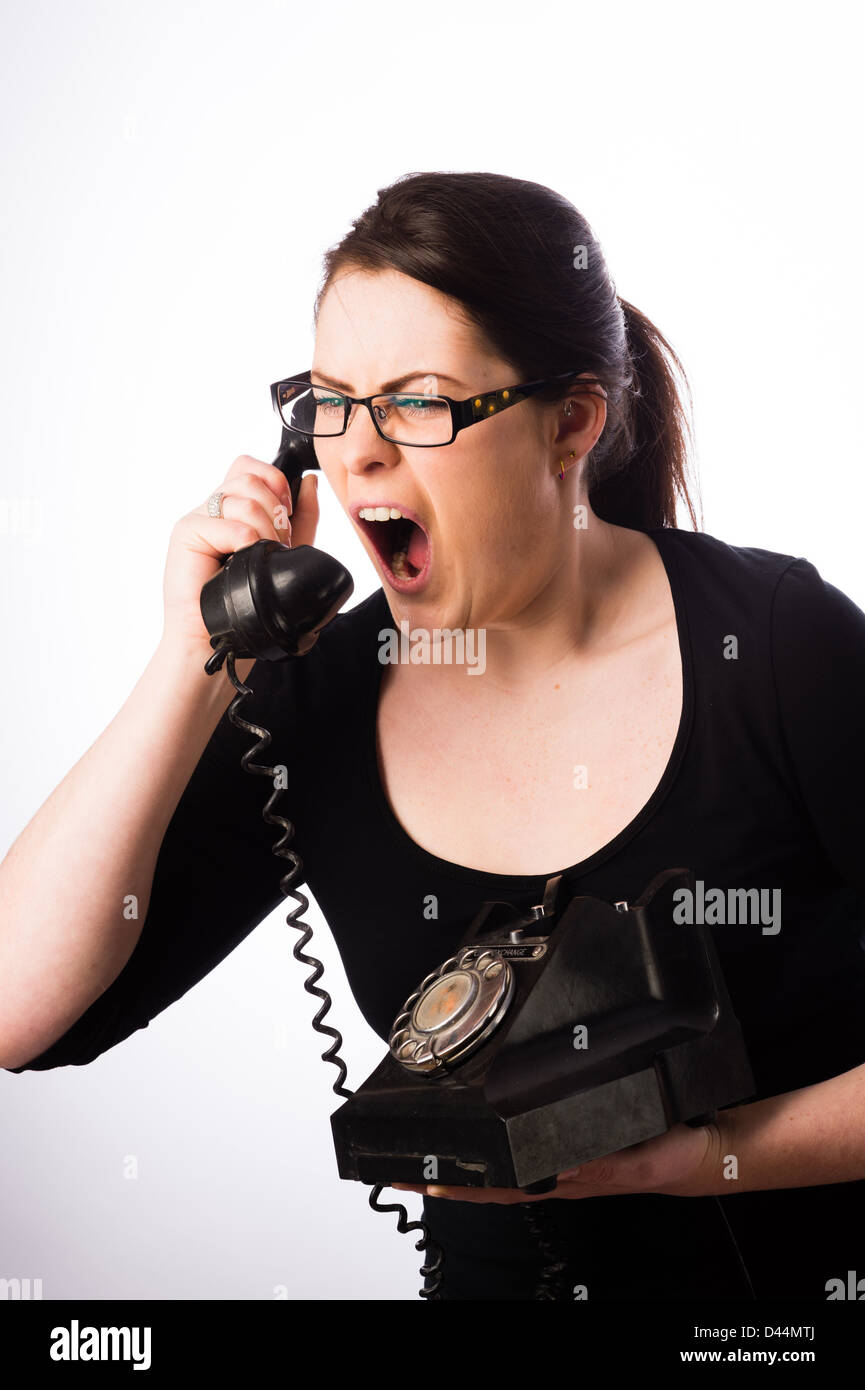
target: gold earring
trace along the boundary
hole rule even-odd
[[[564,466],[564,460],[560,458],[559,462],[560,470],[556,476],[561,480],[565,477]],[[570,450],[568,457],[574,459],[576,455],[574,450]]]

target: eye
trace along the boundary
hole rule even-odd
[[[432,415],[447,409],[446,402],[436,397],[402,395],[393,397],[393,402],[400,411],[416,418],[423,415]]]

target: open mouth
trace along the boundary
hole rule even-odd
[[[369,538],[378,556],[390,577],[401,583],[407,583],[420,577],[428,566],[430,550],[429,537],[423,527],[405,515],[384,520],[374,520],[358,515],[356,519],[358,524]]]

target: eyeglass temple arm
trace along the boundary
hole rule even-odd
[[[465,402],[456,403],[454,412],[458,417],[458,428],[460,429],[481,419],[486,418],[524,400],[544,388],[561,381],[572,379],[577,373],[568,371],[551,378],[542,379],[491,392],[477,394]]]

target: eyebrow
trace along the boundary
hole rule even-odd
[[[396,391],[406,383],[418,377],[431,376],[450,382],[464,389],[464,383],[448,374],[418,370],[410,372],[390,381],[383,383],[380,389],[381,393]],[[352,388],[347,384],[336,379],[331,378],[316,368],[310,368],[310,377],[314,374],[322,379],[323,384],[333,387],[349,395],[353,394]]]

